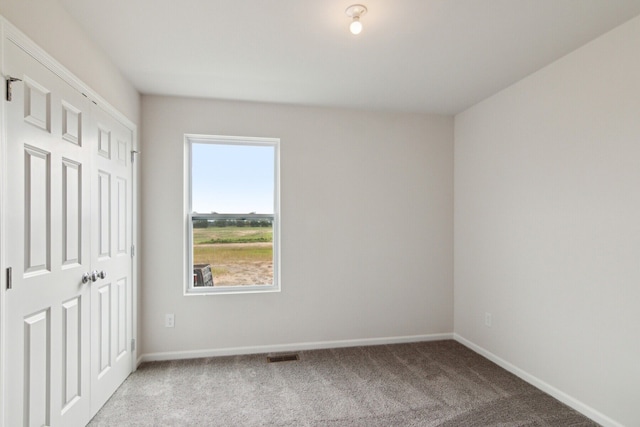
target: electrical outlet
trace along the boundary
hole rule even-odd
[[[492,326],[492,314],[488,312],[486,312],[485,315],[485,326],[490,327]]]
[[[174,314],[170,313],[172,314],[166,314],[165,317],[165,327],[169,328],[173,328],[175,325],[175,321]]]

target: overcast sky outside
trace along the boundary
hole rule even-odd
[[[192,143],[192,208],[194,212],[203,213],[215,212],[220,213],[273,213],[274,197],[274,146],[234,145]]]

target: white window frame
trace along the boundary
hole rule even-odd
[[[184,138],[185,146],[185,219],[186,249],[185,282],[183,287],[185,296],[255,293],[280,292],[281,288],[280,271],[280,145],[280,138],[246,137],[211,135],[185,134]],[[274,208],[273,215],[269,214],[212,214],[194,213],[192,209],[192,143],[256,146],[269,146],[274,147]],[[269,285],[257,285],[197,287],[193,286],[193,219],[264,219],[266,218],[273,219],[273,283]]]

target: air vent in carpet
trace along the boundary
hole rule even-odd
[[[268,363],[282,362],[291,361],[295,361],[299,360],[299,355],[297,354],[286,354],[288,355],[268,356],[267,359]]]

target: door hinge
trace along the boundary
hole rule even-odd
[[[133,258],[135,255],[135,245],[132,245],[131,248],[131,257]]]
[[[135,339],[131,339],[131,350],[132,352],[136,350],[136,341]]]
[[[12,267],[8,267],[6,270],[6,289],[8,290],[12,289]]]
[[[135,150],[131,150],[131,163],[134,163],[135,161],[135,155],[140,153],[139,151]]]
[[[6,85],[6,96],[5,94],[6,101],[12,101],[12,84],[13,82],[22,81],[21,79],[12,77],[11,76],[7,76],[5,77]]]

